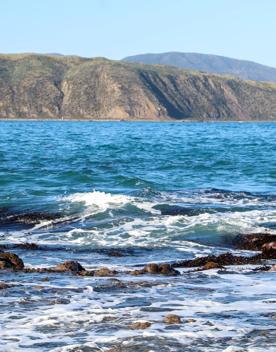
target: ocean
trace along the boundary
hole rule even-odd
[[[4,352],[17,351],[54,351],[165,352],[204,351],[209,352],[276,351],[275,315],[276,311],[276,287],[275,272],[254,271],[255,265],[232,266],[225,270],[215,269],[203,271],[179,269],[181,276],[144,275],[136,276],[125,273],[151,263],[173,263],[202,256],[227,252],[251,256],[252,252],[239,250],[233,247],[233,239],[239,234],[276,232],[276,123],[202,122],[116,122],[46,121],[0,121],[0,246],[11,246],[10,251],[20,256],[28,268],[49,268],[68,260],[76,260],[88,270],[106,266],[119,273],[113,277],[88,277],[64,273],[17,272],[0,270],[0,281],[12,286],[0,291],[0,350]],[[181,318],[182,324],[166,325],[163,318],[169,314],[176,314]],[[152,324],[146,329],[138,330],[129,327],[138,320]],[[41,247],[34,249],[17,246],[23,243],[36,243]]]

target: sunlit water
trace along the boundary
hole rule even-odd
[[[87,270],[106,265],[120,271],[137,267],[149,262],[170,262],[210,254],[227,252],[242,253],[231,247],[232,238],[240,233],[276,231],[276,125],[268,123],[179,123],[75,122],[0,122],[0,208],[2,218],[16,214],[40,212],[44,214],[54,214],[55,220],[42,219],[35,226],[4,222],[0,228],[0,244],[34,242],[44,246],[42,250],[14,250],[24,261],[27,267],[49,267],[68,259],[78,260]],[[218,270],[189,273],[182,269],[183,275],[175,277],[118,275],[114,278],[79,277],[68,274],[32,274],[0,272],[0,281],[16,285],[6,290],[0,290],[0,351],[107,351],[115,347],[114,352],[185,351],[275,351],[276,280],[274,272],[252,272],[252,265]],[[162,321],[169,312],[182,317],[182,324],[168,326]],[[147,330],[131,330],[128,325],[141,319],[153,323]],[[110,250],[124,253],[121,257],[110,255]],[[42,281],[47,276],[50,281]]]

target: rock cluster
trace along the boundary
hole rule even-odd
[[[151,274],[159,274],[169,276],[175,276],[180,274],[179,271],[175,270],[171,264],[165,263],[160,264],[154,263],[148,263],[144,268],[139,270],[135,270],[130,273],[133,275],[140,275],[148,273]]]

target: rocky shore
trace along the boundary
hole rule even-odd
[[[16,248],[34,251],[44,248],[34,243],[22,243],[10,245],[2,245],[0,255],[0,270],[10,270],[14,272],[35,273],[69,273],[81,276],[87,276],[110,277],[128,274],[136,276],[145,274],[169,276],[176,276],[181,274],[176,268],[196,268],[192,270],[198,271],[216,269],[220,269],[227,270],[226,267],[236,265],[262,265],[253,270],[276,271],[276,266],[273,261],[276,259],[276,235],[269,233],[240,235],[235,238],[233,244],[236,248],[244,250],[259,251],[254,255],[235,256],[230,251],[217,256],[213,255],[172,263],[150,263],[141,268],[127,271],[123,270],[118,271],[105,267],[99,267],[94,270],[86,270],[78,261],[70,260],[61,263],[53,267],[44,267],[38,268],[26,267],[22,259],[16,253],[4,251],[9,248],[16,249]],[[120,256],[124,254],[121,252],[111,251],[110,254]],[[1,283],[1,289],[9,288],[9,284]]]
[[[192,351],[185,342],[181,342],[172,336],[178,332],[189,336],[190,331],[194,331],[198,350],[203,350],[203,340],[201,340],[199,331],[203,330],[205,334],[218,334],[213,342],[207,340],[208,346],[216,345],[223,346],[223,340],[218,337],[221,330],[219,323],[221,319],[231,322],[237,313],[220,310],[213,301],[215,295],[222,292],[216,288],[216,280],[224,280],[228,276],[237,289],[244,277],[254,277],[255,282],[268,280],[264,276],[274,275],[276,268],[276,234],[266,232],[241,235],[235,237],[229,251],[216,255],[207,255],[188,260],[165,262],[155,262],[127,267],[118,265],[114,267],[99,265],[91,265],[87,259],[85,264],[75,259],[73,250],[59,246],[54,247],[32,242],[2,244],[0,248],[0,295],[5,298],[4,302],[15,297],[19,309],[34,309],[33,321],[41,321],[40,314],[44,317],[46,331],[51,328],[52,320],[64,327],[65,331],[74,331],[76,325],[81,332],[88,316],[93,315],[88,322],[98,337],[105,328],[112,334],[117,331],[120,337],[129,334],[129,339],[123,337],[116,340],[116,333],[110,341],[103,340],[99,345],[79,344],[65,349],[71,352],[81,351],[98,352],[131,352],[136,351],[145,352],[154,339],[157,348],[166,352],[182,350],[184,345],[187,351]],[[53,255],[56,249],[57,254],[66,252],[69,259],[51,266],[40,259],[41,265],[32,267],[28,258],[40,256],[47,258],[49,252]],[[119,259],[134,254],[126,249],[104,249],[105,255]],[[261,316],[270,321],[275,319],[274,309],[267,304],[267,308],[262,308]],[[181,310],[174,301],[174,288],[179,287],[177,295],[186,309]],[[126,316],[120,299],[122,295],[132,310]],[[194,293],[203,299],[200,310],[196,299],[192,299]],[[59,345],[48,342],[44,346],[47,351]],[[271,333],[268,329],[264,338],[271,342]],[[102,311],[99,307],[109,305],[111,301],[113,309],[106,308]],[[170,301],[164,306],[167,291],[170,295]],[[9,334],[5,329],[5,341],[10,341]],[[183,300],[182,289],[188,292]],[[248,341],[254,340],[254,336],[248,335]],[[69,316],[69,321],[64,323],[63,318]],[[68,345],[64,340],[60,346]],[[143,334],[149,334],[150,340]],[[162,295],[158,294],[162,287]],[[268,298],[264,302],[270,303]],[[63,351],[58,348],[54,351]],[[28,264],[24,263],[26,257]],[[13,310],[9,308],[12,315]]]

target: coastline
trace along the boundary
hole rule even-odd
[[[196,122],[209,123],[228,123],[226,122],[233,123],[275,123],[276,119],[249,119],[245,120],[241,119],[180,119],[169,119],[171,118],[156,120],[158,119],[100,119],[78,118],[43,118],[0,118],[0,122],[8,121],[15,122],[21,122],[25,121],[36,122],[34,121],[41,122],[99,122],[130,122],[134,123],[138,122],[153,123],[153,122],[160,123],[192,123]]]

